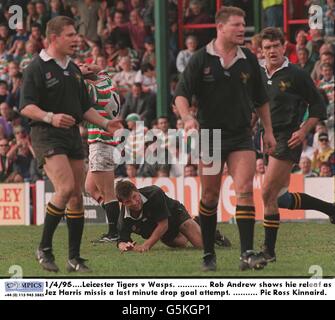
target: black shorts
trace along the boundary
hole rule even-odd
[[[166,233],[162,236],[161,241],[166,244],[169,245],[176,238],[180,231],[179,230],[180,226],[186,221],[190,219],[191,219],[191,217],[185,207],[180,203],[177,207],[175,213],[172,217],[169,217],[168,222],[168,229]]]
[[[207,142],[202,144],[200,139],[201,152],[200,156],[203,161],[206,162],[212,158],[216,160],[226,161],[230,153],[236,151],[244,151],[246,150],[255,151],[255,149],[252,137],[251,129],[245,129],[236,133],[221,131],[221,134],[215,137],[212,130],[209,131],[209,139],[205,141]]]
[[[81,160],[85,158],[85,155],[82,140],[78,126],[74,126],[68,129],[57,128],[47,125],[37,125],[32,127],[31,134],[32,142],[32,146],[35,153],[39,168],[41,168],[44,166],[46,157],[50,157],[54,155],[62,154],[67,155],[70,159]]]
[[[273,155],[271,156],[279,160],[289,160],[295,163],[299,163],[301,154],[302,152],[302,145],[300,145],[294,149],[290,149],[288,146],[288,141],[291,137],[293,132],[297,130],[290,130],[286,131],[274,132],[274,136],[276,140],[277,143],[275,151]]]

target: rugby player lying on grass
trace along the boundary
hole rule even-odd
[[[120,218],[118,247],[121,252],[130,251],[145,252],[149,250],[160,240],[166,245],[170,247],[186,247],[188,240],[196,248],[203,248],[201,232],[199,225],[190,215],[182,204],[178,201],[170,198],[165,194],[163,190],[156,186],[150,186],[138,189],[134,184],[129,181],[119,181],[116,186],[116,197],[122,203]],[[216,243],[224,247],[230,247],[231,245],[228,239],[221,235],[217,230],[216,237]],[[146,239],[144,243],[140,245],[132,241],[131,236],[132,233],[136,233]]]

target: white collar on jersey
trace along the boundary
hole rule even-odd
[[[234,65],[239,59],[247,59],[247,58],[240,46],[237,46],[237,53],[233,60],[231,61],[229,65],[225,66],[224,59],[216,52],[215,48],[214,43],[216,39],[214,39],[209,43],[207,44],[206,49],[207,53],[211,55],[216,56],[220,58],[220,62],[222,66],[222,67],[227,69]]]
[[[69,62],[70,64],[71,58],[68,56],[67,56],[65,64],[62,64],[60,61],[49,55],[45,49],[42,49],[39,55],[42,60],[46,62],[50,60],[54,60],[63,70],[67,69]]]
[[[271,76],[269,75],[268,70],[266,66],[266,62],[265,59],[264,59],[260,61],[259,62],[260,66],[265,69],[265,73],[266,73],[268,79],[271,79],[275,73],[282,69],[283,69],[289,66],[289,61],[287,57],[284,57],[285,59],[283,63],[279,68],[275,70]]]
[[[140,217],[135,218],[132,216],[131,215],[131,214],[127,207],[125,207],[125,214],[124,218],[130,218],[134,220],[140,220],[143,216],[143,208],[140,215],[138,216]],[[142,199],[143,204],[147,202],[149,200],[146,197],[141,194],[140,195]]]

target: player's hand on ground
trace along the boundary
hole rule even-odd
[[[116,118],[116,119],[111,120],[108,122],[107,129],[106,129],[109,133],[113,134],[118,130],[123,128],[122,123],[123,120],[121,119]]]
[[[270,155],[271,155],[274,153],[277,143],[274,137],[272,131],[271,133],[265,132],[263,137],[264,151],[266,153]]]
[[[141,245],[137,245],[134,247],[134,251],[142,253],[149,251],[150,249],[149,245],[148,245],[144,243]]]
[[[118,247],[122,254],[124,252],[133,250],[136,244],[135,242],[122,242],[120,243],[119,243]]]
[[[294,132],[289,140],[288,139],[288,144],[289,148],[293,149],[299,146],[304,141],[306,134],[304,130],[302,129],[299,130]]]
[[[52,126],[59,128],[63,128],[67,129],[75,125],[76,121],[74,120],[76,119],[71,116],[66,114],[62,114],[54,114],[52,118],[52,123],[51,121]]]

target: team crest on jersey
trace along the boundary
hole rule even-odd
[[[209,75],[211,72],[211,68],[209,67],[207,67],[203,69],[203,74],[205,75]]]
[[[247,84],[247,83],[250,78],[250,74],[248,73],[241,72],[241,73],[240,77],[243,83],[243,84]]]
[[[52,75],[51,72],[47,72],[45,75],[45,76],[47,80],[51,79]]]
[[[77,73],[74,73],[75,76],[79,83],[81,82],[81,75]]]
[[[290,86],[291,88],[291,83],[289,81],[285,82],[286,81],[280,81],[279,83],[279,87],[280,91],[285,92]]]

